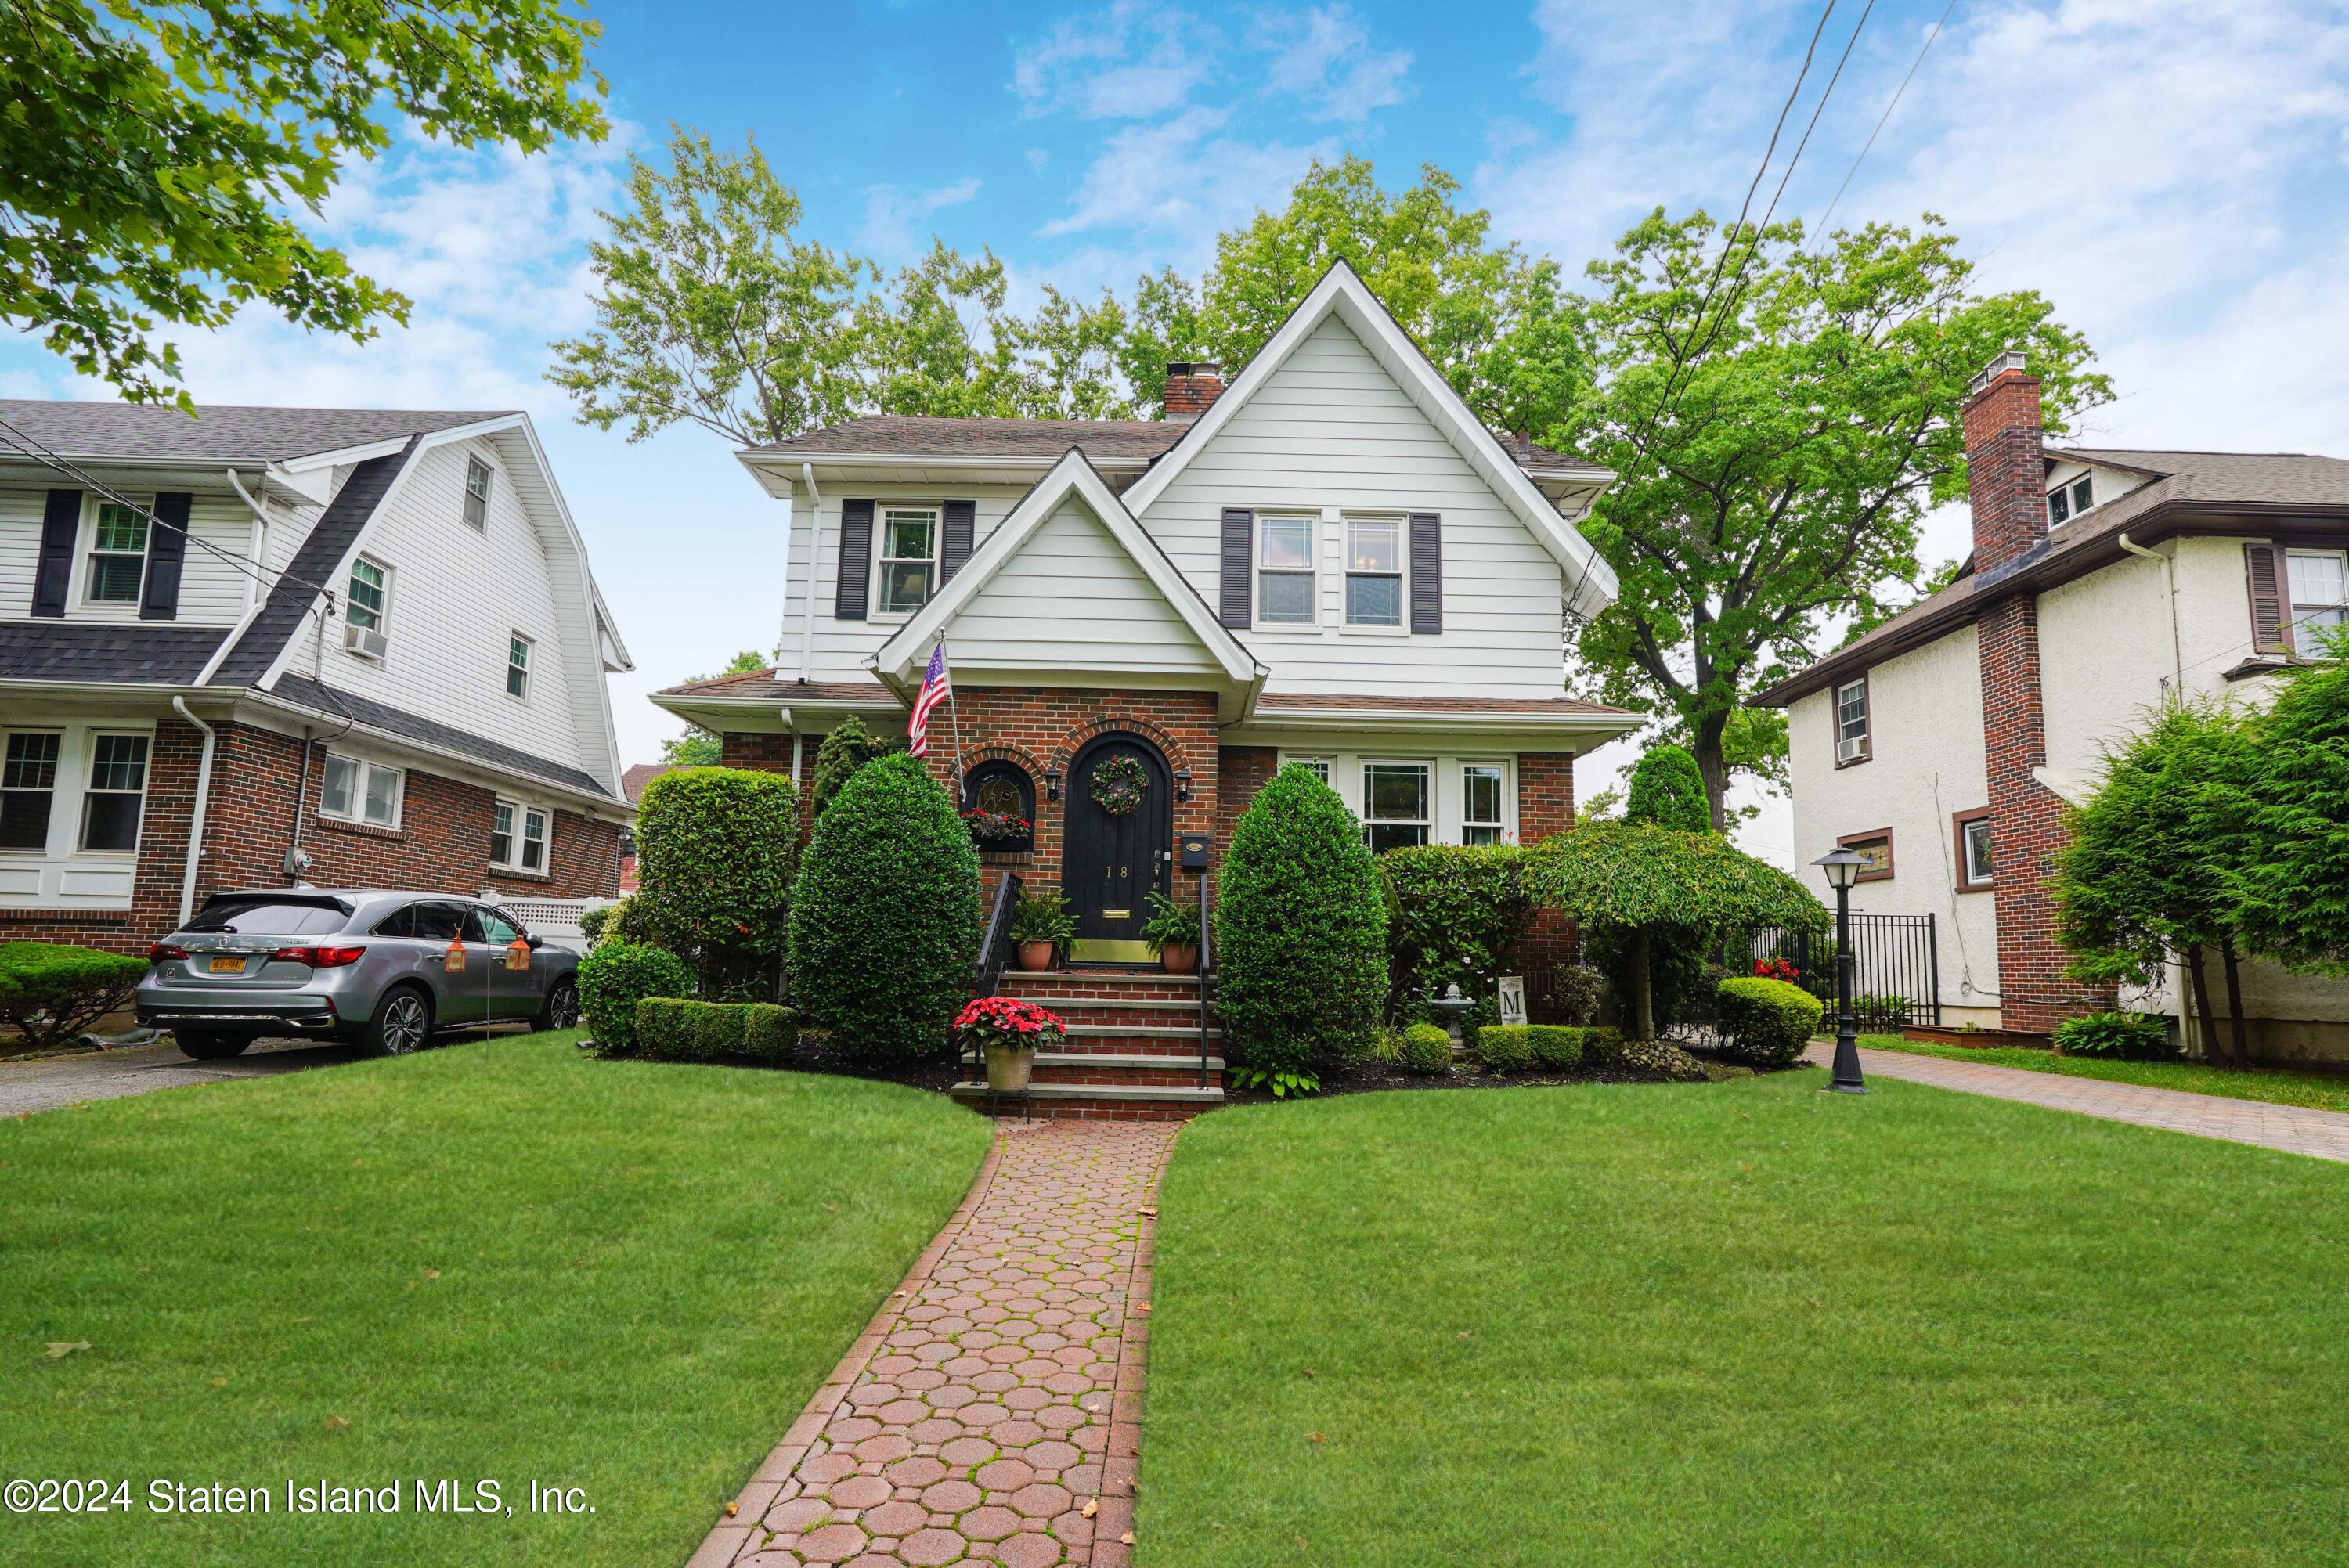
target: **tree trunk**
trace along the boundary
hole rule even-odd
[[[2216,1018],[2206,975],[2205,951],[2200,944],[2187,946],[2186,955],[2189,982],[2189,1006],[2195,1008],[2200,1020],[2200,1037],[2207,1056],[2215,1056],[2219,1050]]]
[[[1728,830],[1725,799],[1728,769],[1723,753],[1723,738],[1727,718],[1726,713],[1714,713],[1692,727],[1692,752],[1704,784],[1713,830],[1725,835]]]
[[[1634,931],[1632,947],[1633,1011],[1637,1039],[1649,1042],[1656,1038],[1651,970],[1651,936],[1644,927]]]
[[[2230,1007],[2232,1066],[2238,1070],[2248,1070],[2248,1035],[2240,977],[2239,956],[2231,939],[2220,944],[2220,953]]]

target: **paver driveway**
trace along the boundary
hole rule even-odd
[[[985,1563],[1028,1568],[1066,1563],[1123,1567],[1128,1561],[1134,1457],[1138,1451],[1145,1318],[1128,1310],[1147,1302],[1152,1199],[1177,1125],[1060,1121],[1006,1125],[968,1200],[694,1556],[688,1568],[791,1568],[817,1563],[866,1568]]]
[[[2276,1149],[2332,1161],[2349,1161],[2349,1115],[2328,1110],[2204,1095],[2140,1085],[2013,1068],[1991,1064],[1861,1048],[1862,1073],[2030,1103],[2117,1121]],[[1833,1046],[1814,1041],[1806,1058],[1823,1067],[1831,1062]]]

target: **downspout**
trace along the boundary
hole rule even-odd
[[[808,578],[805,599],[799,678],[802,682],[812,680],[814,619],[816,615],[821,498],[811,462],[802,461],[802,476],[810,498],[808,522],[809,553]]]
[[[2169,634],[2173,660],[2172,696],[2181,701],[2185,696],[2182,687],[2182,655],[2178,621],[2174,576],[2174,563],[2168,555],[2137,544],[2124,531],[2116,536],[2116,542],[2121,549],[2133,555],[2156,562],[2161,568],[2165,593],[2168,608]]]
[[[216,734],[213,727],[196,717],[181,696],[171,697],[171,707],[187,722],[202,731],[203,738],[189,830],[178,918],[180,925],[184,926],[192,913],[193,896],[207,817],[209,789],[214,758]]]
[[[249,537],[249,547],[254,571],[246,575],[243,610],[249,614],[255,604],[260,588],[260,578],[266,571],[264,558],[268,523],[264,506],[247,491],[236,471],[231,469],[224,470],[228,482],[254,514]]]

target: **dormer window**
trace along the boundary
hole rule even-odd
[[[2094,502],[2092,476],[2085,474],[2064,485],[2059,486],[2048,492],[2047,504],[2051,524],[2060,524],[2092,509]]]
[[[492,482],[492,469],[479,459],[468,456],[464,490],[463,512],[465,521],[478,531],[486,531],[486,514]]]
[[[936,508],[885,508],[881,533],[881,609],[884,614],[912,614],[926,604],[935,590],[937,565],[938,514]]]
[[[114,502],[101,502],[98,509],[89,560],[87,598],[91,603],[139,603],[146,560],[148,521],[137,508]]]

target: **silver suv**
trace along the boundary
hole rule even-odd
[[[136,989],[139,1024],[171,1031],[187,1056],[204,1060],[236,1056],[258,1037],[300,1036],[357,1041],[379,1053],[404,1054],[421,1047],[437,1031],[524,1019],[539,1028],[567,1028],[578,1021],[577,950],[530,934],[496,906],[447,894],[363,889],[330,890],[305,887],[225,892],[212,896],[186,925],[150,949],[150,970]]]

